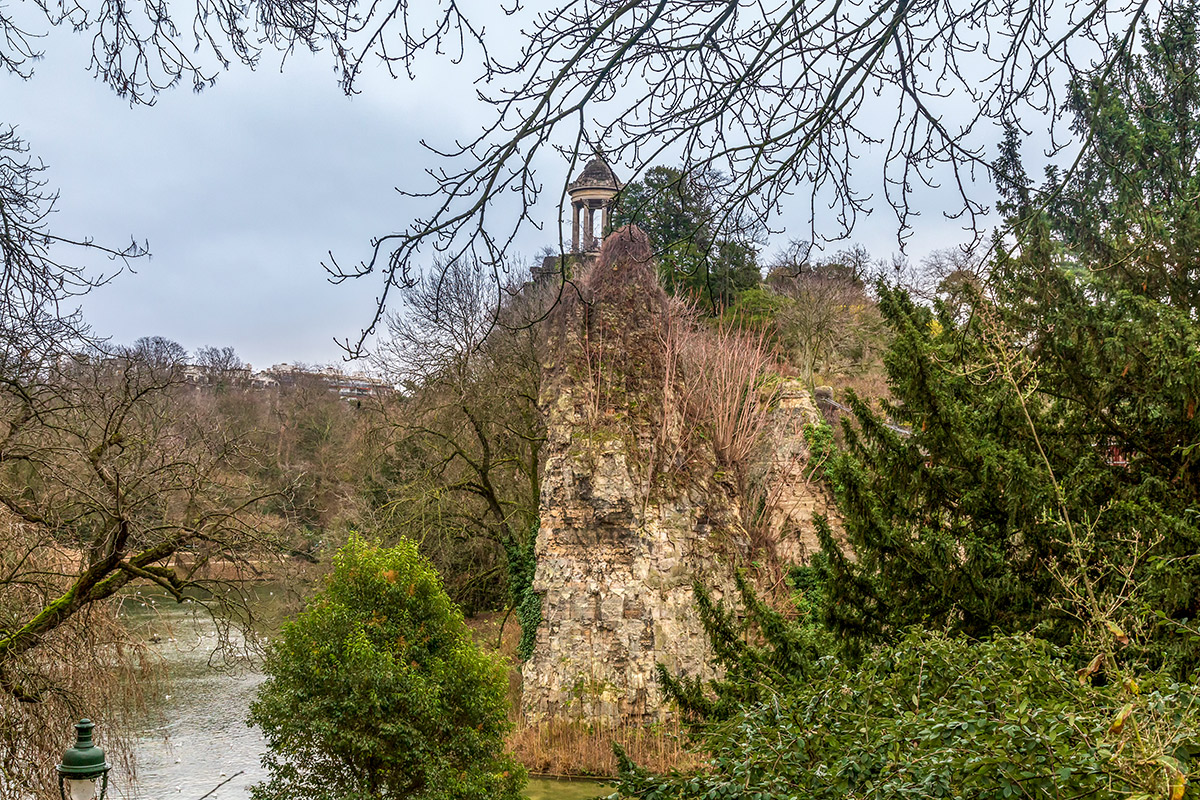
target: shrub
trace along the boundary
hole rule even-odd
[[[707,769],[696,775],[655,777],[622,760],[621,796],[657,800],[661,798],[868,798],[875,800],[919,798],[1183,798],[1192,761],[1200,751],[1200,715],[1195,687],[1153,675],[1141,681],[1099,681],[1086,670],[1076,672],[1055,645],[1023,634],[978,641],[914,631],[893,647],[877,649],[856,666],[827,656],[821,677],[785,683],[726,719],[705,725],[703,739],[711,758]]]
[[[270,748],[263,761],[271,777],[251,790],[255,800],[326,800],[518,798],[525,774],[502,749],[507,726],[506,681],[503,666],[478,650],[469,637],[460,612],[447,596],[433,567],[409,540],[385,549],[354,536],[335,558],[333,571],[322,590],[271,646],[267,664],[267,678],[250,710],[250,722],[262,728]]]

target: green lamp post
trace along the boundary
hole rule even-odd
[[[75,726],[77,733],[77,740],[75,745],[64,752],[61,763],[57,766],[61,800],[104,800],[106,792],[110,766],[105,759],[104,751],[93,743],[92,736],[94,725],[89,719],[81,719]]]

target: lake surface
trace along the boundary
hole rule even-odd
[[[134,783],[125,775],[113,775],[113,783],[128,799],[137,800],[250,800],[249,786],[268,777],[259,762],[266,747],[261,733],[245,723],[248,707],[263,677],[251,661],[233,660],[231,664],[216,651],[218,629],[210,617],[193,603],[180,604],[164,596],[136,594],[124,598],[123,611],[130,629],[148,641],[158,638],[154,646],[170,672],[160,697],[154,698],[135,738],[139,773]],[[608,795],[613,787],[590,781],[531,779],[525,794],[532,800],[587,800]],[[265,628],[276,626],[288,607],[274,587],[260,587],[255,608],[261,612]],[[237,650],[244,651],[247,644],[234,632],[230,637]]]

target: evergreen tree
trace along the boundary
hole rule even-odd
[[[1133,631],[1152,643],[1145,655],[1169,659],[1185,672],[1197,664],[1195,648],[1158,634],[1189,628],[1200,612],[1200,464],[1200,421],[1195,414],[1200,391],[1199,250],[1200,79],[1196,8],[1179,8],[1161,32],[1146,31],[1144,51],[1108,71],[1077,80],[1070,89],[1076,131],[1096,144],[1072,173],[1049,172],[1044,186],[1035,190],[1020,165],[1016,133],[1009,134],[996,167],[1009,216],[990,278],[967,317],[916,305],[901,291],[882,290],[881,308],[896,336],[885,359],[894,398],[879,411],[852,400],[858,425],[847,428],[847,450],[828,470],[843,509],[852,560],[825,535],[829,597],[825,615],[834,628],[856,640],[893,634],[904,626],[922,622],[974,635],[1000,630],[1031,630],[1065,643],[1086,630],[1108,630],[1116,647]],[[1159,630],[1140,630],[1147,608],[1162,615]]]
[[[807,680],[794,682],[700,729],[704,764],[694,772],[654,775],[636,766],[617,748],[620,771],[619,797],[646,800],[812,800],[950,798],[982,800],[1082,798],[1105,800],[1195,797],[1188,781],[1194,771],[1199,717],[1195,684],[1177,684],[1156,675],[1144,675],[1141,688],[1113,682],[1097,687],[1076,679],[1069,654],[1029,635],[998,636],[982,642],[915,630],[892,646],[874,650],[857,663],[830,658]]]
[[[740,292],[758,285],[761,278],[754,241],[754,227],[722,216],[712,200],[713,187],[723,184],[725,177],[713,171],[693,174],[671,167],[657,166],[647,170],[641,180],[631,182],[622,189],[613,217],[613,230],[634,223],[650,237],[664,288],[672,294],[689,296],[716,309],[722,309],[731,304]]]
[[[832,650],[827,633],[810,612],[821,588],[811,580],[811,570],[799,567],[791,577],[797,591],[794,597],[796,616],[790,619],[760,599],[742,574],[735,575],[742,615],[714,600],[702,584],[697,582],[694,589],[700,619],[713,650],[713,661],[720,669],[723,678],[709,681],[686,675],[673,675],[659,663],[657,677],[666,694],[695,723],[703,724],[732,717],[746,707],[778,692],[812,680],[826,671],[819,662]]]

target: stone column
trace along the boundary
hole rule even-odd
[[[572,231],[572,252],[581,252],[580,241],[580,210],[581,204],[577,200],[572,203],[573,216]]]
[[[584,210],[584,244],[580,251],[585,252],[590,252],[593,248],[593,220],[594,216],[590,201],[585,201]]]

